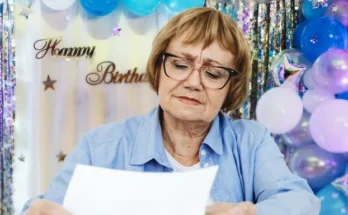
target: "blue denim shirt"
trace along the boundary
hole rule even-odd
[[[267,129],[257,122],[245,120],[233,120],[220,112],[214,119],[209,132],[200,148],[200,163],[202,167],[213,165],[219,165],[219,170],[211,191],[211,198],[216,202],[236,203],[244,201],[250,201],[256,204],[257,215],[315,215],[320,213],[320,201],[312,192],[306,181],[291,173],[284,162],[284,158]],[[162,141],[162,134],[159,119],[159,106],[145,116],[139,116],[131,118],[122,123],[116,123],[103,125],[84,135],[74,149],[67,157],[62,168],[50,185],[48,190],[42,198],[62,204],[68,185],[74,171],[76,164],[83,164],[114,169],[144,172],[169,172],[173,171],[168,161]],[[26,210],[31,201],[28,201],[23,210]]]

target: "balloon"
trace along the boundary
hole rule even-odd
[[[336,98],[346,100],[348,100],[348,90],[347,92],[339,94],[336,95]]]
[[[302,6],[302,13],[304,17],[308,20],[313,20],[311,19],[317,18],[323,16],[324,16],[325,12],[327,8],[328,7],[321,7],[315,8],[313,5],[312,1],[308,0],[304,0]]]
[[[42,0],[43,3],[48,7],[54,10],[64,10],[68,8],[74,4],[75,0]]]
[[[319,57],[314,64],[312,68],[312,76],[314,81],[317,86],[331,92],[336,94],[341,93],[348,91],[348,50],[334,50],[334,49],[326,52]]]
[[[307,69],[304,73],[303,78],[303,79],[305,87],[307,87],[309,89],[314,89],[316,86],[312,77],[312,68]]]
[[[343,25],[338,21],[331,17],[320,17],[309,22],[304,29],[301,36],[301,49],[309,61],[313,62],[322,54],[330,49],[343,49],[347,48],[348,44],[348,35],[347,31]]]
[[[339,153],[348,152],[348,101],[344,100],[336,99],[324,102],[317,107],[312,114],[309,125],[311,135],[314,141],[322,148],[328,151],[333,152]]]
[[[341,22],[347,29],[348,27],[348,1],[338,1],[336,2],[331,4],[328,8],[325,14],[325,16],[329,16],[334,18]]]
[[[104,16],[112,12],[116,8],[119,3],[119,0],[109,0],[105,1],[95,0],[80,0],[80,3],[87,13],[93,16]]]
[[[305,69],[309,67],[311,67],[311,62],[308,61],[298,49],[288,49],[290,50],[285,50],[281,52],[272,59],[272,61],[270,69],[272,78],[275,86],[280,86],[285,83],[288,79],[293,79],[300,72]]]
[[[318,192],[316,195],[320,200],[321,198],[321,210],[319,215],[347,215],[348,213],[348,201],[346,196],[340,191],[336,189],[333,185],[329,184]]]
[[[308,126],[310,117],[310,113],[304,110],[303,115],[301,120],[296,126],[296,127],[289,132],[284,134],[280,134],[279,136],[282,142],[288,146],[290,147],[294,147],[296,148],[301,147],[306,144],[311,144],[314,142],[313,141],[310,134]]]
[[[331,182],[338,177],[343,175],[345,171],[345,157],[341,154],[337,154],[326,151],[315,144],[309,144],[295,150],[289,159],[288,165],[290,170],[295,174],[307,180],[309,185],[313,189],[319,189]]]
[[[128,10],[134,14],[140,16],[146,16],[150,14],[156,10],[159,5],[160,1],[161,0],[122,0],[123,3]]]
[[[258,122],[259,121],[268,127],[271,133],[276,134],[280,134],[285,133],[291,130],[298,124],[301,119],[303,111],[303,107],[302,102],[300,98],[295,91],[290,88],[277,87],[271,89],[262,95],[258,102],[256,109],[256,114]]]
[[[303,97],[303,103],[304,107],[308,112],[312,113],[318,105],[325,101],[335,99],[335,95],[331,93],[319,88],[315,88],[314,90],[310,90],[305,93]]]
[[[347,198],[348,196],[348,173],[345,174],[345,175],[337,179],[333,182],[332,183],[333,186],[337,189],[343,192],[346,196]]]
[[[308,20],[304,20],[306,21],[301,22],[297,27],[294,32],[294,45],[295,47],[300,49],[301,47],[301,35],[303,31],[303,30],[309,21]]]
[[[163,2],[167,7],[170,11],[175,12],[180,12],[184,10],[196,7],[200,7],[204,6],[205,0],[169,0],[163,0]]]

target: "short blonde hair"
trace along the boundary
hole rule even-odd
[[[203,49],[211,45],[214,41],[218,41],[219,45],[224,49],[230,51],[234,56],[234,61],[235,69],[240,73],[237,77],[232,78],[230,88],[221,110],[226,111],[233,111],[239,109],[244,103],[248,93],[249,75],[251,67],[251,62],[250,51],[248,41],[244,38],[243,34],[233,19],[219,11],[211,8],[205,8],[201,7],[187,10],[175,16],[171,19],[168,22],[157,35],[154,40],[151,53],[147,64],[146,75],[148,81],[153,90],[158,94],[160,71],[162,60],[161,56],[165,51],[171,40],[182,35],[187,35],[184,41],[184,43],[193,45],[199,43],[203,43]]]

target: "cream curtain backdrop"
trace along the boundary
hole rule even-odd
[[[50,182],[60,168],[62,163],[58,161],[57,154],[70,152],[82,134],[104,123],[120,122],[131,116],[145,114],[158,104],[157,96],[149,87],[147,83],[129,84],[107,84],[103,83],[95,86],[89,85],[86,81],[87,74],[97,71],[97,65],[104,61],[113,61],[116,65],[116,70],[125,73],[130,69],[137,67],[139,73],[144,73],[147,60],[154,37],[162,25],[167,22],[171,15],[162,4],[152,15],[144,17],[137,17],[131,14],[120,4],[117,9],[107,16],[99,18],[90,18],[80,5],[78,0],[69,8],[63,11],[56,11],[49,8],[41,1],[37,0],[32,6],[34,13],[29,15],[28,20],[23,16],[18,15],[21,11],[21,5],[29,2],[17,2],[15,6],[16,22],[15,36],[16,46],[17,79],[16,98],[16,122],[14,176],[14,200],[15,214],[19,213],[25,201],[31,197],[45,192]],[[75,47],[96,46],[94,57],[90,59],[80,58],[67,60],[67,57],[52,57],[49,52],[44,58],[39,60],[34,57],[38,53],[33,47],[34,42],[40,39],[61,37],[62,41],[57,47]],[[45,91],[43,83],[49,75],[52,80],[58,80],[54,85],[55,90],[49,89]],[[114,36],[112,30],[116,25],[122,29],[119,36]],[[22,154],[25,158],[24,163],[18,159]]]

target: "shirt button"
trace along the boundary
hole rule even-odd
[[[201,155],[204,156],[206,155],[206,150],[201,150]]]
[[[205,163],[204,165],[203,163],[203,167],[208,167],[209,165],[209,163]]]

